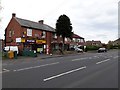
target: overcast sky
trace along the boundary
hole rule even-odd
[[[86,41],[89,40],[100,40],[104,43],[106,43],[110,40],[114,40],[118,38],[118,1],[120,0],[2,0],[1,2],[3,9],[2,9],[0,18],[2,18],[2,22],[0,22],[0,30],[1,30],[0,34],[0,38],[3,38],[4,40],[4,31],[8,24],[12,16],[12,13],[16,13],[16,17],[17,17],[34,21],[44,20],[44,23],[49,25],[55,28],[56,21],[60,15],[65,14],[70,18],[73,28],[74,33],[78,34],[79,36],[84,37]]]

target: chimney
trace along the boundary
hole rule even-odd
[[[16,17],[16,13],[12,13],[12,17]]]
[[[44,20],[37,21],[41,24],[45,23],[44,22]]]

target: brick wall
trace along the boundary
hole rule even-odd
[[[17,45],[16,42],[16,38],[20,37],[21,35],[20,34],[21,26],[19,24],[15,19],[16,18],[12,18],[6,29],[6,45],[10,45],[14,46]],[[10,38],[9,34],[11,30],[11,36]]]

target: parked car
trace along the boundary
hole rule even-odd
[[[18,46],[6,46],[5,48],[4,46],[4,51],[17,51],[17,55],[19,53],[18,48]]]
[[[83,52],[83,50],[79,48],[75,48],[75,51],[79,52]]]
[[[99,48],[98,51],[98,53],[103,52],[107,52],[107,49],[105,48]]]

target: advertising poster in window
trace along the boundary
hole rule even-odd
[[[32,29],[27,29],[27,36],[32,36]]]

